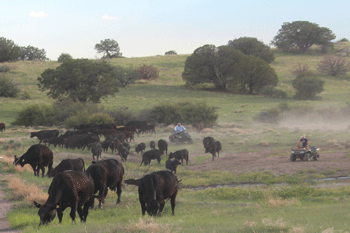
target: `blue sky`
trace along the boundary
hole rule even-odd
[[[167,51],[174,50],[179,54],[190,54],[197,48],[206,44],[223,45],[234,39],[245,36],[257,38],[265,43],[269,44],[284,22],[303,20],[316,23],[320,26],[329,28],[337,36],[336,40],[344,38],[350,39],[350,0],[321,1],[301,0],[272,0],[220,1],[204,1],[190,0],[164,1],[156,0],[144,1],[128,0],[118,1],[102,0],[98,1],[64,0],[32,0],[28,1],[16,0],[0,0],[0,37],[13,40],[19,46],[32,46],[45,49],[47,57],[55,61],[61,53],[68,53],[75,58],[99,58],[102,54],[97,54],[94,46],[102,40],[112,38],[118,42],[124,57],[140,57],[162,55]]]

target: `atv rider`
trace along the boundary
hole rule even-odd
[[[300,142],[302,143],[302,147],[306,149],[307,151],[309,149],[309,145],[310,143],[308,139],[304,136],[301,136],[301,138],[299,142],[297,143],[297,147]]]
[[[180,133],[184,131],[185,130],[187,129],[182,125],[180,124],[182,123],[178,123],[174,128],[175,133],[179,134]]]

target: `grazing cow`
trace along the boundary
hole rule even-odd
[[[125,146],[129,151],[131,147],[130,146],[128,142],[124,142],[123,144],[124,148]]]
[[[163,155],[164,153],[165,150],[166,152],[166,156],[167,154],[168,144],[165,140],[161,139],[158,141],[158,146],[160,153],[160,155]]]
[[[46,174],[49,176],[47,177],[53,177],[59,173],[61,173],[67,170],[82,171],[86,172],[85,171],[84,160],[80,158],[76,159],[65,159],[60,162],[51,172],[51,173]]]
[[[141,205],[142,215],[145,215],[145,212],[152,216],[161,215],[166,201],[168,199],[172,200],[171,201],[172,214],[174,215],[175,206],[175,202],[177,194],[179,187],[179,182],[176,176],[171,171],[167,170],[161,170],[149,174],[140,179],[136,180],[132,179],[128,180],[125,180],[125,183],[134,185],[138,186],[139,200]]]
[[[89,177],[84,172],[74,171],[66,171],[56,175],[53,179],[48,192],[49,196],[46,202],[42,205],[34,201],[35,206],[39,209],[38,213],[40,217],[40,224],[46,224],[52,221],[55,217],[57,212],[60,224],[62,222],[63,212],[67,207],[71,208],[70,216],[75,223],[76,212],[77,210],[82,223],[85,222],[88,215],[88,208],[92,205],[94,197],[94,185],[93,180]],[[82,210],[82,206],[84,207]]]
[[[174,160],[168,159],[165,164],[165,167],[176,174],[176,170],[178,165],[182,163],[179,160],[175,159]]]
[[[150,141],[150,147],[151,149],[155,149],[156,143],[155,145],[155,141],[151,140],[153,141]]]
[[[137,154],[137,156],[140,151],[142,155],[143,151],[145,151],[146,147],[146,144],[142,142],[143,143],[138,144],[135,148],[135,150]]]
[[[145,152],[142,156],[142,161],[140,165],[141,166],[143,162],[145,166],[149,164],[150,165],[151,160],[156,159],[158,161],[158,165],[159,164],[161,160],[160,155],[161,157],[159,150],[153,149],[155,150],[150,150]]]
[[[86,174],[90,175],[94,181],[95,186],[94,193],[99,192],[97,196],[99,200],[99,208],[101,208],[105,198],[107,196],[108,188],[114,191],[115,189],[118,196],[117,203],[118,205],[120,202],[121,191],[122,193],[121,187],[124,174],[124,169],[121,163],[120,163],[115,159],[104,159],[106,160],[101,160],[93,164],[86,169]]]
[[[174,153],[170,152],[169,157],[169,159],[175,158],[175,159],[180,161],[181,159],[181,163],[183,166],[183,160],[187,161],[186,162],[186,165],[188,165],[189,155],[189,153],[187,149],[184,149],[176,151]]]
[[[101,158],[102,151],[102,147],[100,143],[94,142],[96,143],[92,143],[91,145],[91,149],[93,160],[94,162],[95,158],[94,160],[95,155],[97,158],[97,162],[99,159],[100,156]]]
[[[127,127],[132,127],[130,126],[137,128],[135,129],[140,129],[140,127],[144,126],[142,125],[147,125],[147,121],[130,121],[124,126]]]
[[[6,125],[5,127],[5,123],[0,123],[0,131],[3,131],[1,132],[5,131]]]
[[[122,161],[126,161],[127,159],[128,154],[129,156],[129,152],[128,148],[122,145],[118,147],[118,151],[120,156],[121,156]]]
[[[43,140],[53,138],[57,138],[59,135],[59,131],[57,130],[41,130],[43,131],[33,132],[29,132],[31,133],[30,138],[36,137],[40,140],[39,145]]]
[[[21,165],[22,167],[26,164],[30,164],[33,170],[34,170],[34,174],[35,176],[39,176],[40,168],[42,171],[42,177],[44,177],[45,169],[45,167],[48,167],[48,174],[50,174],[52,169],[53,159],[53,154],[51,150],[47,146],[40,144],[35,144],[30,147],[25,154],[18,158],[17,158],[16,154],[13,164],[16,165]]]

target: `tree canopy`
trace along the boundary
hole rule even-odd
[[[40,49],[29,45],[30,46],[25,47],[25,46],[20,47],[20,52],[19,59],[22,60],[30,60],[34,61],[41,60],[46,60],[46,52],[44,49]]]
[[[13,61],[18,60],[20,53],[20,47],[17,45],[11,40],[7,39],[3,37],[0,37],[0,62],[2,62]]]
[[[95,49],[96,49],[98,53],[103,53],[103,58],[114,58],[121,57],[122,55],[121,51],[120,53],[120,49],[119,45],[117,41],[113,39],[104,39],[106,40],[101,40],[100,43],[95,45]]]
[[[227,46],[223,46],[217,47],[214,45],[205,45],[196,49],[191,56],[187,57],[185,64],[184,71],[182,74],[183,79],[189,84],[208,83],[214,84],[217,89],[224,90],[227,88],[227,84],[233,79],[234,69],[234,64],[243,56],[244,56],[242,52]]]
[[[238,61],[235,65],[234,69],[235,69],[236,82],[238,87],[243,91],[248,90],[249,94],[257,94],[262,87],[267,86],[276,86],[278,82],[278,78],[274,70],[267,62],[260,58],[251,55],[245,56]]]
[[[73,58],[70,54],[66,53],[61,53],[61,55],[59,56],[57,61],[60,63],[61,63],[69,59],[73,59]]]
[[[330,41],[336,38],[336,37],[330,29],[324,27],[320,27],[315,23],[311,23],[307,21],[295,21],[291,23],[285,22],[272,41],[271,44],[286,52],[300,52],[302,53],[308,50],[313,44],[326,46],[330,44]]]
[[[227,45],[233,48],[239,50],[244,53],[242,54],[249,55],[253,55],[262,59],[269,63],[270,63],[275,60],[274,59],[274,55],[269,46],[260,41],[256,38],[250,37],[242,37],[234,40],[230,40]]]
[[[68,59],[55,69],[46,69],[38,79],[39,83],[38,86],[43,91],[50,91],[46,94],[55,99],[67,97],[76,101],[87,102],[85,101],[99,102],[101,97],[112,95],[118,91],[117,84],[115,78],[115,74],[113,66],[112,66],[105,61],[94,61],[86,59]]]

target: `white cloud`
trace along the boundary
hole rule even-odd
[[[105,15],[101,18],[105,20],[116,20],[120,18],[112,16]]]
[[[42,18],[40,17],[45,17],[48,15],[46,14],[42,11],[37,12],[33,11],[32,11],[29,16],[32,17],[37,17]]]

